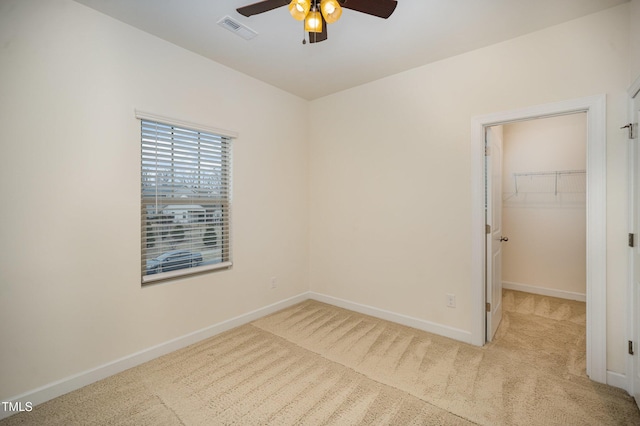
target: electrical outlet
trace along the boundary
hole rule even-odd
[[[271,277],[271,279],[270,283],[271,289],[275,289],[277,286],[277,277],[273,276],[275,277]]]
[[[455,308],[456,305],[455,296],[454,294],[447,294],[447,306],[453,308]]]

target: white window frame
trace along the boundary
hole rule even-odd
[[[136,110],[135,115],[140,122],[141,153],[141,281],[143,286],[152,283],[214,270],[229,269],[232,265],[231,222],[232,200],[232,165],[231,146],[234,140],[238,135],[234,132],[213,127],[180,120],[165,117]],[[175,127],[177,131],[182,130],[210,135],[218,137],[230,146],[225,152],[224,162],[228,171],[223,176],[226,180],[226,197],[209,198],[201,194],[197,194],[186,197],[176,192],[174,197],[162,198],[156,189],[155,195],[148,196],[148,186],[143,185],[143,175],[149,168],[144,166],[145,156],[144,151],[145,143],[142,128],[150,123],[157,123],[161,126]],[[149,247],[146,239],[151,236],[148,232],[147,214],[148,204],[165,204],[169,207],[179,208],[181,204],[192,207],[200,203],[205,204],[224,204],[226,213],[222,226],[223,231],[217,237],[217,241],[223,248],[222,261],[212,264],[208,264],[205,255],[202,256],[204,260],[201,265],[166,271],[160,270],[156,273],[148,273],[147,260],[151,259],[155,253],[148,253]],[[204,220],[198,212],[189,211],[187,215],[197,217],[199,225]],[[156,250],[166,250],[169,246],[168,242],[166,245],[159,246]],[[204,249],[204,236],[199,246]],[[211,225],[216,219],[212,219]]]

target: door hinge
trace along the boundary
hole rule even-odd
[[[628,139],[634,139],[636,136],[636,134],[638,123],[629,123],[626,125],[621,127],[621,129],[628,129]]]
[[[628,351],[629,355],[634,355],[633,347],[633,343],[630,339],[628,342]]]
[[[485,230],[486,234],[490,234],[491,232],[491,226],[488,224],[485,225]]]
[[[486,312],[491,312],[491,303],[487,302],[486,305]]]
[[[628,236],[628,246],[630,247],[634,247],[634,235],[633,233],[629,233]]]

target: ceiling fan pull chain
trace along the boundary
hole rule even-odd
[[[304,26],[304,21],[303,24],[303,37],[302,44],[305,45],[307,43],[306,38],[306,32]]]

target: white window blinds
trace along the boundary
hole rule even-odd
[[[142,284],[188,274],[229,267],[232,261],[230,238],[231,210],[231,137],[172,124],[168,124],[142,118],[141,124],[142,165],[141,182],[141,216],[142,220],[141,257]]]

